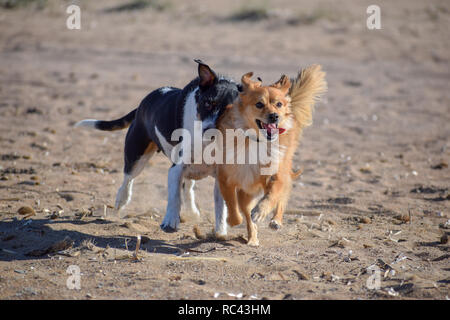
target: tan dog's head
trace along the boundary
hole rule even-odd
[[[239,104],[240,113],[248,128],[254,129],[261,135],[270,141],[275,140],[279,135],[284,133],[291,128],[291,121],[290,98],[288,94],[291,84],[288,77],[282,76],[279,81],[270,86],[262,86],[260,81],[254,81],[250,79],[254,73],[250,72],[242,76],[242,91]]]

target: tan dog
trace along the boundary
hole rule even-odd
[[[292,185],[292,179],[301,173],[292,173],[292,159],[299,142],[302,129],[312,123],[312,112],[314,104],[319,95],[326,91],[325,74],[317,64],[302,71],[292,85],[288,77],[284,76],[277,82],[270,86],[262,86],[260,82],[251,81],[252,72],[245,74],[242,78],[243,91],[233,106],[226,111],[220,119],[217,126],[228,142],[226,137],[231,131],[226,129],[234,129],[239,128],[244,130],[253,129],[257,136],[245,135],[245,153],[248,158],[254,150],[250,150],[251,140],[262,141],[266,140],[268,145],[269,164],[262,162],[262,158],[258,157],[257,163],[233,164],[223,164],[217,166],[217,178],[222,195],[228,208],[228,215],[227,222],[231,227],[242,223],[241,211],[246,217],[248,236],[248,244],[255,246],[259,245],[256,222],[263,220],[274,208],[276,210],[270,223],[271,228],[278,229],[282,226],[282,219],[288,200]],[[274,164],[278,166],[278,170],[270,175],[262,174],[263,169],[267,169]],[[261,199],[254,208],[254,202],[262,197]],[[230,146],[227,145],[226,153],[230,152]],[[276,144],[279,148],[270,148]],[[236,153],[235,160],[240,155]],[[233,141],[240,139],[236,137]]]

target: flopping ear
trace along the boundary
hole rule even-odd
[[[201,89],[206,89],[211,86],[217,82],[217,76],[215,72],[207,65],[202,61],[198,59],[193,60],[198,63],[198,74],[200,79],[200,83],[199,85]]]
[[[261,86],[261,82],[259,81],[255,81],[251,80],[252,75],[253,77],[253,72],[248,72],[242,76],[241,81],[243,89],[244,92],[250,89],[250,90]]]
[[[271,85],[270,86],[278,89],[284,92],[284,94],[287,94],[291,86],[291,84],[290,80],[286,75],[282,75],[280,79],[278,81]]]

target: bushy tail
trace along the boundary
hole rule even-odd
[[[297,78],[292,83],[289,93],[291,100],[291,108],[298,126],[301,128],[308,126],[312,124],[312,114],[315,102],[321,97],[319,96],[327,91],[327,84],[325,78],[325,72],[323,72],[320,65],[312,65],[298,73]]]
[[[83,127],[92,128],[105,131],[112,131],[124,129],[130,126],[135,118],[136,113],[137,109],[135,109],[123,117],[122,118],[110,121],[97,120],[93,119],[87,119],[77,122],[74,127]]]

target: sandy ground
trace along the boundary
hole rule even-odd
[[[448,299],[450,275],[449,248],[444,235],[449,233],[450,142],[449,38],[450,6],[448,1],[380,1],[382,30],[367,30],[366,23],[368,1],[300,1],[296,0],[253,2],[246,6],[260,9],[265,14],[261,20],[236,19],[246,9],[237,1],[163,1],[142,10],[114,10],[122,1],[78,1],[82,11],[82,30],[67,30],[65,9],[69,2],[49,1],[43,10],[29,7],[0,11],[0,299],[440,299]],[[301,178],[295,183],[282,230],[275,232],[264,222],[259,227],[260,248],[247,247],[245,226],[231,228],[227,241],[217,241],[209,236],[214,225],[212,179],[203,180],[196,185],[197,200],[203,216],[199,221],[187,216],[178,233],[166,234],[159,229],[166,207],[168,160],[159,153],[135,182],[133,199],[120,219],[111,207],[122,178],[124,131],[109,133],[73,129],[74,122],[86,118],[114,119],[130,111],[149,91],[164,85],[183,86],[197,74],[193,58],[202,58],[217,71],[239,79],[244,72],[253,71],[267,83],[278,79],[282,72],[292,76],[301,68],[319,62],[327,73],[329,92],[317,106],[312,127],[306,128],[294,165],[305,169]],[[69,265],[80,267],[81,290],[71,290],[66,286]],[[368,266],[378,265],[381,280],[379,289],[368,289]],[[22,206],[33,207],[37,214],[28,218],[17,211]],[[137,262],[132,257],[138,234],[143,236]],[[204,238],[197,239],[192,229],[196,224]]]

